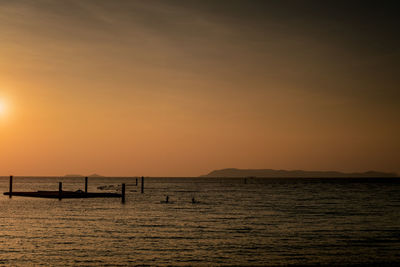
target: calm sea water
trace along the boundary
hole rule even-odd
[[[63,200],[0,196],[0,265],[60,265],[113,265],[299,265],[354,265],[393,265],[400,264],[400,179],[251,179],[244,185],[243,179],[145,178],[145,193],[141,194],[134,178],[91,178],[89,182],[89,191],[98,191],[97,186],[127,184],[127,202],[123,206],[118,199],[67,199]],[[69,178],[29,178],[15,177],[14,182],[14,191],[58,190],[58,181],[63,181],[63,188],[72,190],[83,189],[83,179]],[[8,191],[8,178],[0,178],[0,192]],[[161,203],[168,194],[171,204]],[[192,196],[200,203],[191,204]]]

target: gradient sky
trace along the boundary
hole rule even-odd
[[[380,170],[400,173],[400,63],[399,9],[388,1],[346,1],[219,1],[213,0],[183,1],[100,1],[0,0],[0,175],[62,175],[71,173],[119,176],[196,176],[227,167],[354,171]]]

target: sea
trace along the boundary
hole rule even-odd
[[[336,179],[300,178],[269,179],[253,178],[144,178],[144,193],[141,193],[141,179],[133,178],[98,178],[89,178],[88,192],[120,192],[122,183],[126,183],[126,201],[123,205],[120,198],[66,199],[47,199],[0,195],[0,265],[7,266],[299,266],[400,266],[400,178],[344,178]],[[14,177],[13,191],[58,190],[58,182],[63,182],[63,190],[84,190],[84,178],[56,177]],[[0,180],[0,192],[8,192],[9,178],[4,176]]]

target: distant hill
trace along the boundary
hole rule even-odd
[[[229,168],[227,169],[216,170],[204,175],[200,177],[252,177],[275,178],[342,178],[351,178],[358,177],[362,178],[383,177],[398,177],[396,173],[390,173],[371,171],[359,173],[345,173],[334,171],[320,171],[288,170],[259,169],[241,169]]]
[[[63,177],[71,177],[69,178],[74,177],[85,177],[85,176],[78,174],[68,174]],[[98,174],[92,174],[88,176],[87,177],[97,178],[95,177],[105,177]]]
[[[98,174],[92,174],[87,177],[94,177],[92,178],[101,177],[105,177]]]

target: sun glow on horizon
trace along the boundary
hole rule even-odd
[[[3,101],[1,99],[0,102],[0,115],[3,115],[5,111],[5,105]]]
[[[8,106],[5,100],[1,98],[0,99],[0,117],[4,117],[6,115],[8,108]]]

